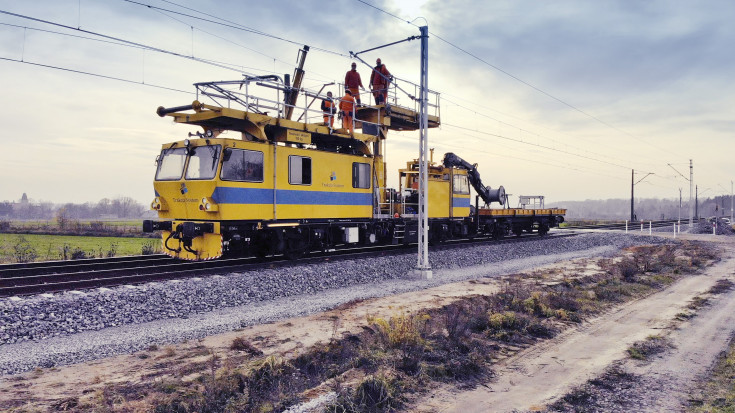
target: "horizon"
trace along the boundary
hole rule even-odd
[[[422,15],[429,26],[429,88],[441,93],[441,127],[428,131],[429,145],[438,155],[452,151],[478,167],[486,186],[503,185],[510,194],[542,194],[550,202],[616,198],[630,193],[631,170],[635,170],[636,195],[676,200],[680,187],[687,193],[689,159],[694,161],[694,182],[711,196],[722,190],[729,194],[733,183],[732,153],[735,56],[726,52],[735,41],[735,3],[719,0],[702,5],[667,1],[591,3],[578,0],[446,4],[437,0],[340,1],[326,9],[317,1],[241,5],[231,2],[151,0],[152,9],[124,1],[99,3],[70,0],[0,1],[0,54],[6,104],[0,116],[5,130],[0,166],[6,179],[0,187],[0,198],[15,198],[15,193],[41,194],[60,203],[127,195],[146,206],[153,198],[154,161],[163,143],[184,139],[193,129],[156,116],[157,106],[178,106],[195,100],[192,82],[241,78],[241,74],[292,74],[296,52],[303,44],[312,46],[305,64],[305,87],[315,89],[328,82],[341,82],[351,62],[348,52],[372,48],[418,34],[418,28],[405,22]],[[419,49],[417,42],[408,42],[361,55],[370,63],[379,56],[395,76],[415,82],[418,78]],[[397,170],[418,154],[418,133],[391,133],[387,141],[388,185],[397,187]],[[283,9],[301,16],[297,21],[282,18]],[[358,62],[364,83],[371,70]]]

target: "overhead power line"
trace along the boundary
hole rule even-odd
[[[256,29],[245,26],[237,23],[231,22],[222,18],[210,15],[206,13],[182,6],[168,0],[167,3],[190,10],[203,15],[217,19],[218,20],[213,20],[173,10],[163,8],[147,4],[132,0],[123,0],[123,1],[151,9],[169,12],[175,14],[223,26],[278,40],[300,46],[304,46],[302,42],[298,42],[275,35]],[[311,50],[315,50],[344,57],[349,57],[342,53],[315,46],[310,46]]]
[[[69,72],[86,75],[112,80],[141,85],[161,89],[193,95],[193,92],[154,84],[137,81],[111,76],[90,72],[56,66],[32,62],[31,61],[0,57],[0,60],[2,60],[21,63],[46,68],[54,69]]]
[[[575,153],[552,147],[534,143],[522,140],[488,132],[476,130],[466,127],[450,124],[443,122],[442,125],[451,127],[467,131],[478,133],[511,141],[548,150],[578,157],[626,169],[630,169],[630,167],[623,165]]]
[[[104,34],[70,26],[42,19],[10,12],[4,10],[0,10],[0,13],[16,17],[63,28],[89,34],[107,39],[116,41],[130,45],[137,46],[149,50],[171,55],[182,58],[187,59],[233,71],[242,72],[237,68],[222,64],[212,62],[205,59],[198,58],[193,56],[189,56],[179,53],[143,44]]]
[[[554,141],[553,139],[532,131],[526,129],[517,125],[512,124],[479,112],[474,109],[465,106],[461,104],[451,100],[443,97],[441,102],[449,102],[464,110],[477,116],[483,117],[506,126],[511,127],[516,129],[520,132],[524,132],[530,134],[535,135],[540,138]],[[596,152],[588,151],[590,153],[598,156],[610,158],[610,155],[604,155]],[[632,168],[628,166],[624,167],[628,169]]]
[[[672,155],[679,156],[665,148],[661,148],[616,126],[609,123],[579,108],[524,80],[497,66],[456,44],[429,30],[429,34],[435,37],[441,41],[480,62],[498,71],[530,88],[544,95],[581,114],[590,118],[603,125],[652,147],[658,150],[667,152]],[[355,0],[405,23],[418,27],[417,25],[411,22],[372,4],[370,4],[363,0]]]
[[[162,10],[152,9],[154,11],[164,16],[191,28],[192,30],[196,30],[223,41],[273,60],[274,61],[291,67],[292,63],[286,62],[274,56],[269,55],[260,51],[246,46],[233,40],[223,37],[205,30],[200,27],[196,26],[174,17],[168,14],[168,12]],[[333,79],[329,76],[312,71],[309,71],[310,74],[318,75],[324,78],[318,80],[322,81],[325,79]],[[205,13],[206,16],[212,16],[210,15]],[[295,41],[291,43],[298,44]],[[273,74],[278,72],[272,71]],[[312,79],[310,76],[306,78]]]

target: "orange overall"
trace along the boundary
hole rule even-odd
[[[335,105],[332,99],[329,98],[322,101],[321,108],[323,112],[323,117],[325,125],[329,125],[330,128],[333,128],[334,119],[334,115],[336,111]]]
[[[388,89],[390,83],[389,79],[391,75],[384,64],[380,64],[375,67],[371,75],[370,82],[376,104],[385,104],[387,99]]]
[[[355,108],[355,99],[347,92],[344,97],[340,101],[339,107],[342,114],[342,128],[349,130],[351,136],[354,132],[353,123],[353,119]]]
[[[345,88],[350,90],[358,105],[361,103],[359,92],[359,88],[364,88],[362,83],[360,74],[355,70],[357,69],[352,69],[346,73],[345,78]]]

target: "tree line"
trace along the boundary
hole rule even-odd
[[[34,219],[44,220],[61,218],[70,220],[89,219],[118,218],[142,218],[149,209],[132,198],[123,196],[112,199],[104,198],[97,202],[56,204],[49,202],[31,202],[25,195],[19,202],[0,201],[0,218],[25,220]]]
[[[608,199],[602,200],[567,201],[548,204],[547,207],[567,208],[566,220],[580,219],[599,219],[625,221],[630,220],[631,212],[630,199]],[[680,208],[679,199],[635,198],[634,211],[637,220],[650,220],[673,219],[689,219],[689,208],[688,199],[683,199]],[[727,195],[703,199],[699,198],[696,216],[706,218],[714,216],[721,217],[730,217],[731,197]]]

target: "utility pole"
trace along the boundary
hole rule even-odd
[[[689,222],[689,226],[691,229],[693,225],[694,211],[694,206],[692,202],[693,185],[693,163],[691,158],[690,160],[690,176],[689,183],[690,181],[689,202],[690,212]]]
[[[693,166],[692,159],[690,159],[690,175],[689,180],[675,168],[670,164],[668,164],[674,171],[686,180],[690,181],[689,198],[689,223],[690,229],[693,224],[693,210],[694,206],[692,202],[693,184]],[[681,208],[681,187],[680,189],[680,210]]]
[[[630,215],[630,219],[631,223],[635,221],[634,206],[634,174],[635,172],[632,168],[631,179],[631,194]]]
[[[648,173],[642,178],[637,182],[634,182],[634,180],[635,170],[632,170],[631,187],[631,222],[633,222],[636,218],[634,210],[634,186],[642,181],[643,181],[647,176],[655,174],[651,172]]]
[[[421,69],[420,94],[420,131],[419,190],[418,255],[417,266],[415,271],[418,276],[424,279],[428,279],[432,278],[432,273],[428,255],[428,164],[427,160],[428,146],[427,138],[428,122],[428,26],[420,26],[421,48],[421,60],[420,65]]]
[[[698,221],[699,218],[698,211],[698,186],[695,185],[695,215]]]
[[[735,225],[735,221],[733,219],[733,201],[735,198],[733,195],[733,180],[731,180],[731,210],[730,223],[731,225]]]

